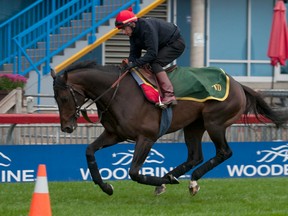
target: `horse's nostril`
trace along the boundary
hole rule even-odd
[[[71,127],[64,127],[66,128],[62,128],[62,132],[68,133],[72,133],[73,132],[73,128]]]

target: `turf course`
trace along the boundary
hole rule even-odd
[[[105,194],[91,182],[49,182],[49,190],[53,216],[97,216],[101,215],[114,216],[144,215],[167,216],[171,215],[175,216],[190,215],[196,216],[201,215],[205,215],[209,216],[216,215],[249,215],[253,216],[258,215],[288,215],[288,178],[264,178],[242,179],[203,179],[199,181],[201,188],[200,192],[196,196],[191,197],[188,191],[188,180],[181,180],[180,185],[167,185],[167,192],[159,196],[153,196],[154,187],[139,184],[132,181],[112,181],[115,190],[113,195],[109,196]],[[28,215],[31,200],[34,189],[34,183],[0,183],[0,216],[24,216]]]

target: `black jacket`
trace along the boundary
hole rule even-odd
[[[172,23],[167,22],[159,19],[151,18],[139,18],[137,22],[136,21],[136,26],[133,30],[133,32],[130,38],[130,50],[129,61],[133,62],[134,65],[138,66],[146,64],[151,62],[156,59],[159,50],[163,47],[172,43],[180,37],[180,31],[178,27]],[[141,57],[141,53],[142,49],[147,51],[143,57]]]

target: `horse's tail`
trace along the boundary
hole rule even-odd
[[[246,86],[242,85],[241,85],[245,93],[247,102],[246,103],[246,108],[244,114],[245,117],[247,117],[247,114],[251,113],[255,114],[255,116],[260,122],[264,122],[264,117],[271,120],[277,127],[280,127],[284,125],[288,120],[288,113],[286,112],[278,111],[274,110],[266,103],[261,94]],[[245,118],[245,122],[247,123],[247,118]]]

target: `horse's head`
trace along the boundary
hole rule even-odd
[[[77,119],[79,116],[80,109],[83,104],[85,101],[85,96],[83,91],[77,85],[73,85],[70,80],[68,82],[68,73],[66,72],[65,71],[63,75],[56,75],[55,71],[51,68],[51,75],[54,80],[53,82],[54,96],[55,99],[58,105],[60,115],[61,129],[63,132],[72,133],[77,126]]]

